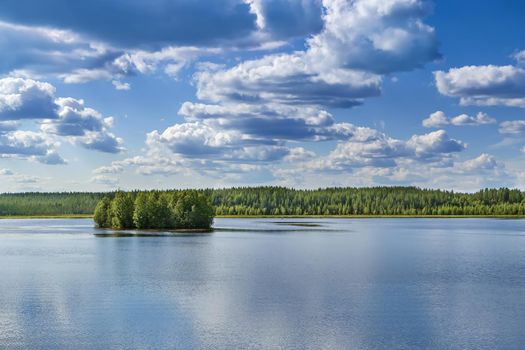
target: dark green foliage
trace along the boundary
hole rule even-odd
[[[194,191],[166,192],[153,191],[132,193],[117,192],[108,205],[108,199],[104,198],[97,206],[95,220],[98,227],[121,229],[172,229],[176,228],[187,229],[207,229],[211,227],[214,215],[214,209],[204,194]],[[101,211],[105,209],[107,211],[105,216]]]
[[[100,200],[104,197],[105,193],[75,193],[71,192],[57,193],[29,193],[12,193],[0,194],[0,216],[29,216],[38,215],[47,216],[58,215],[93,214],[95,207]]]
[[[150,228],[153,222],[153,214],[150,209],[149,196],[148,192],[140,192],[136,197],[135,202],[135,206],[133,214],[133,222],[135,227],[139,229]]]
[[[190,191],[182,194],[176,200],[173,210],[174,219],[177,227],[184,228],[202,228],[211,227],[214,215],[214,210],[205,196],[194,191]]]
[[[131,194],[118,191],[114,198],[111,202],[110,210],[109,210],[111,218],[111,227],[119,229],[131,228],[134,227],[133,222],[134,205],[134,201]]]
[[[212,202],[216,208],[216,215],[375,215],[525,215],[525,193],[515,189],[511,190],[506,188],[496,189],[486,189],[472,194],[449,191],[420,189],[415,187],[383,187],[361,188],[330,188],[314,190],[298,190],[280,187],[260,187],[256,188],[238,188],[211,190],[204,190],[211,195]]]
[[[144,205],[157,207],[146,211],[154,213],[149,223],[140,225],[152,226],[152,221],[158,228],[177,226],[175,215],[167,215],[176,209],[177,200],[188,193],[199,193],[210,199],[217,215],[245,215],[249,216],[260,215],[525,215],[525,192],[515,189],[502,188],[498,189],[485,189],[475,193],[460,193],[449,191],[418,189],[414,187],[333,188],[310,190],[297,190],[280,187],[249,187],[245,188],[211,189],[192,191],[181,190],[144,192],[147,198],[151,196],[157,199],[147,201]],[[107,194],[112,199],[116,194],[90,193],[25,193],[21,194],[0,194],[0,216],[15,215],[43,215],[92,214],[98,202]],[[134,201],[143,192],[129,192]],[[185,209],[179,208],[180,213],[192,212]]]
[[[153,229],[172,228],[176,227],[175,219],[171,209],[170,208],[170,202],[168,198],[174,196],[170,194],[155,191],[151,192],[141,192],[136,195],[134,212],[133,213],[133,219],[134,227],[140,229],[147,229],[145,228]],[[206,228],[210,226],[202,226]]]
[[[111,226],[111,219],[110,212],[111,204],[111,200],[108,196],[104,196],[97,205],[95,209],[94,216],[94,220],[97,227],[107,227]]]

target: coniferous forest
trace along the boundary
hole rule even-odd
[[[156,191],[132,191],[126,193],[134,204],[140,204],[150,208],[145,212],[162,212],[167,206],[172,212],[176,204],[173,199],[192,193],[201,194],[213,207],[217,216],[304,215],[450,215],[488,216],[495,215],[525,215],[525,192],[515,189],[502,188],[498,189],[484,189],[474,193],[462,193],[449,191],[421,189],[414,187],[331,188],[312,190],[299,190],[281,187],[247,187],[243,188],[188,190]],[[21,193],[0,195],[0,216],[43,216],[93,214],[98,203],[106,196],[111,201],[117,197],[116,192],[110,193]],[[136,212],[138,222],[152,220],[148,214],[141,218],[141,209]],[[146,200],[145,196],[159,197],[157,202]]]

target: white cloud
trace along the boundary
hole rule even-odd
[[[226,70],[200,71],[196,76],[199,98],[215,101],[235,101],[260,103],[271,101],[276,103],[322,105],[328,106],[347,107],[362,103],[363,98],[380,95],[381,74],[414,69],[439,57],[433,29],[422,23],[422,18],[427,12],[427,7],[424,1],[412,0],[392,0],[387,2],[363,0],[349,1],[336,0],[322,2],[325,7],[324,26],[322,31],[307,41],[307,49],[289,54],[280,54],[268,55],[260,59],[245,61],[234,67]]]
[[[284,161],[292,163],[306,161],[311,159],[315,157],[316,156],[315,152],[309,151],[302,147],[294,147],[296,148],[291,148],[288,153],[288,155],[283,158]]]
[[[444,95],[454,97],[459,97],[461,105],[483,105],[487,106],[500,105],[525,108],[525,70],[519,67],[508,65],[504,66],[486,65],[484,66],[466,66],[458,68],[452,68],[446,72],[442,71],[434,72],[437,87],[439,92]]]
[[[523,50],[517,53],[513,56],[517,63],[521,65],[521,64],[525,63],[525,50]]]
[[[427,118],[422,121],[422,126],[429,128],[439,128],[443,127],[447,125],[462,126],[475,126],[491,124],[497,123],[495,119],[482,112],[477,113],[476,116],[470,116],[466,114],[463,114],[450,118],[447,117],[444,112],[440,111],[436,111]]]
[[[79,144],[85,148],[92,149],[108,153],[117,153],[123,150],[123,140],[117,137],[109,131],[113,123],[113,118],[109,117],[105,118],[97,111],[86,106],[83,100],[71,98],[58,98],[54,101],[57,106],[57,114],[58,118],[53,120],[44,120],[41,125],[41,129],[46,133],[66,137],[71,141]]]
[[[108,166],[103,166],[93,170],[93,173],[97,175],[106,174],[115,174],[122,173],[124,169],[123,165],[117,164],[112,164]]]
[[[92,182],[110,187],[110,188],[114,188],[118,185],[119,181],[118,179],[109,176],[103,175],[97,175],[91,178],[91,182]]]
[[[0,155],[35,159],[46,164],[65,164],[66,162],[56,151],[61,137],[90,149],[98,150],[103,152],[116,153],[122,150],[122,140],[109,131],[113,122],[113,118],[104,118],[98,111],[84,106],[84,101],[72,98],[55,98],[55,88],[51,84],[24,78],[5,77],[0,79]],[[32,119],[40,124],[41,132],[19,130],[22,119]]]
[[[361,168],[376,169],[397,169],[408,162],[413,165],[424,164],[443,167],[450,167],[452,163],[449,158],[455,153],[460,152],[467,146],[460,141],[450,138],[445,131],[441,130],[422,135],[414,135],[406,141],[395,139],[372,129],[366,131],[346,141],[339,142],[334,150],[326,156],[306,161],[295,165],[294,171],[303,172],[311,172],[352,173]],[[403,172],[398,171],[395,176],[400,177]],[[366,138],[361,135],[368,135]]]
[[[439,128],[444,126],[450,124],[450,121],[442,111],[437,111],[433,113],[428,117],[429,118],[423,120],[422,123],[423,126],[429,128]]]
[[[459,115],[455,117],[451,118],[450,123],[457,126],[465,125],[469,125],[474,126],[492,124],[496,123],[495,119],[482,112],[478,112],[475,117],[464,114]]]
[[[517,135],[521,135],[525,133],[525,120],[515,120],[513,121],[505,121],[501,123],[500,124],[499,128],[499,132],[503,134]]]
[[[131,89],[131,85],[129,83],[120,81],[118,80],[113,80],[112,83],[114,86],[116,90],[123,90],[121,91],[129,90]]]
[[[38,156],[45,156],[49,150],[55,146],[54,142],[43,133],[39,133],[30,131],[24,131],[18,130],[9,133],[0,135],[0,154],[5,155]]]
[[[40,119],[47,118],[56,118],[56,106],[54,100],[55,88],[50,84],[29,79],[8,77],[0,79],[0,120]]]
[[[484,153],[475,158],[461,162],[456,165],[456,168],[463,171],[489,170],[496,169],[499,165],[494,156]]]
[[[407,147],[414,151],[416,156],[424,159],[433,157],[442,154],[447,154],[464,150],[466,146],[463,142],[450,138],[444,130],[438,130],[424,135],[413,135],[407,142]]]

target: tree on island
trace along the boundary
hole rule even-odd
[[[112,200],[106,196],[97,204],[94,217],[95,222],[97,227],[103,228],[126,229],[209,229],[213,222],[215,211],[208,198],[201,192],[189,191],[163,192],[156,191],[132,193],[117,192]]]
[[[118,191],[115,195],[115,197],[112,201],[110,209],[111,221],[111,227],[119,229],[134,228],[133,222],[134,202],[131,196],[131,194]]]
[[[104,196],[99,202],[95,208],[94,217],[95,224],[99,227],[111,227],[111,216],[110,212],[111,204],[111,200],[108,196]]]
[[[173,213],[177,227],[192,228],[211,227],[213,220],[215,210],[204,196],[195,192],[188,192],[178,198],[173,208]]]

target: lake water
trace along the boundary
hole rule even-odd
[[[0,348],[45,349],[399,349],[525,349],[525,221],[482,219],[306,219],[302,220],[244,219],[216,219],[214,233],[201,235],[115,236],[112,232],[93,229],[91,220],[0,220]]]

